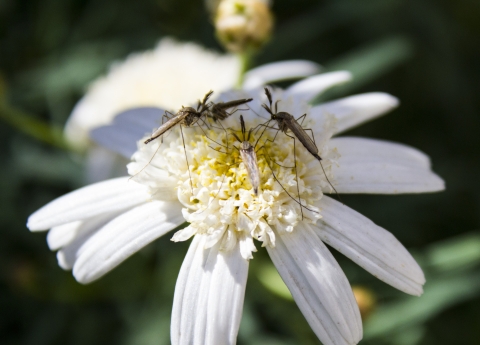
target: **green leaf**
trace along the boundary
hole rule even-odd
[[[431,281],[425,287],[425,293],[421,298],[409,297],[401,299],[388,305],[382,306],[368,319],[365,325],[364,339],[374,338],[381,336],[385,336],[410,326],[419,324],[433,317],[442,311],[452,306],[468,299],[480,293],[480,274],[474,275],[468,274],[452,276]]]
[[[271,264],[263,264],[265,265],[258,270],[258,278],[265,288],[269,289],[273,293],[281,297],[290,300],[294,300],[289,290],[278,273],[275,267]]]
[[[480,263],[480,232],[473,232],[451,239],[430,246],[426,254],[428,260],[428,264],[438,271],[449,271],[469,268]]]

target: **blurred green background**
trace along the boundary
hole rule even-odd
[[[411,345],[420,344],[480,344],[480,162],[478,158],[480,119],[480,0],[344,0],[324,1],[302,0],[276,0],[273,5],[276,21],[275,35],[255,60],[255,65],[285,59],[308,59],[322,64],[326,70],[347,69],[353,71],[355,82],[330,90],[320,101],[360,92],[385,91],[400,98],[401,106],[391,114],[346,133],[401,142],[418,148],[431,156],[434,170],[446,180],[447,191],[435,194],[392,196],[344,195],[342,201],[390,231],[414,254],[426,273],[425,294],[420,298],[407,296],[382,283],[340,255],[335,254],[353,285],[368,289],[376,298],[376,308],[364,323],[365,337],[361,344]],[[167,236],[151,244],[98,282],[83,287],[57,266],[55,254],[48,251],[43,233],[31,234],[25,227],[27,216],[47,202],[83,184],[84,157],[34,138],[27,133],[41,121],[58,131],[90,82],[105,72],[112,61],[124,59],[129,53],[152,48],[160,38],[166,35],[221,51],[202,1],[184,0],[153,0],[131,1],[105,0],[0,0],[0,197],[0,343],[5,344],[119,344],[126,345],[169,344],[169,322],[175,282],[188,243],[172,244]],[[320,344],[295,305],[284,291],[264,251],[260,249],[251,265],[238,344]]]

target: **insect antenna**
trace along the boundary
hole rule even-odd
[[[272,96],[270,90],[266,87],[264,88],[265,92],[265,93],[268,99],[270,108],[272,107]]]
[[[243,120],[243,116],[240,115],[241,130],[243,138],[243,141],[245,141],[245,131],[246,133],[244,118]]]
[[[210,90],[204,97],[201,103],[200,100],[197,107],[197,112],[203,113],[208,107],[207,102],[210,97],[213,93],[213,90]]]

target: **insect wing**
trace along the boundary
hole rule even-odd
[[[257,158],[254,148],[247,142],[243,142],[243,145],[248,144],[248,149],[240,149],[240,154],[243,161],[247,170],[247,173],[251,183],[254,190],[255,195],[258,195],[258,191],[260,183],[260,176]]]
[[[223,120],[232,114],[226,112],[227,109],[239,106],[240,105],[245,104],[253,100],[254,99],[250,98],[248,99],[243,99],[235,100],[227,102],[221,102],[214,104],[211,108],[211,116],[216,120],[218,119]]]
[[[321,159],[318,154],[318,149],[314,142],[310,137],[302,126],[290,115],[290,117],[286,118],[284,121],[285,124],[295,136],[312,155],[316,158],[320,160]]]
[[[248,98],[250,99],[243,99],[235,100],[227,102],[224,102],[216,104],[219,108],[223,109],[227,109],[238,106],[244,104],[245,104],[253,100],[253,98]]]
[[[189,112],[183,111],[178,113],[177,114],[177,115],[170,119],[165,123],[160,126],[151,136],[150,138],[145,141],[145,145],[146,144],[154,140],[179,123],[184,120],[186,116],[188,116]]]

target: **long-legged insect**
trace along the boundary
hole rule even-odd
[[[208,124],[203,119],[203,117],[213,118],[214,121],[223,120],[232,114],[227,112],[228,109],[247,103],[253,100],[252,98],[246,99],[242,99],[226,102],[215,103],[211,102],[207,104],[208,99],[212,95],[213,91],[209,91],[201,102],[199,101],[197,108],[189,107],[183,107],[175,114],[168,113],[172,116],[156,130],[154,132],[144,143],[147,144],[161,136],[166,132],[178,124],[182,125],[186,127],[190,127],[201,120],[208,128]]]
[[[315,144],[314,140],[307,135],[306,131],[297,121],[292,115],[286,112],[278,112],[278,100],[275,104],[275,110],[273,110],[272,105],[273,102],[271,94],[268,88],[264,88],[267,97],[269,102],[268,107],[266,104],[262,104],[262,107],[271,115],[271,119],[266,124],[273,120],[277,122],[278,128],[281,131],[286,134],[289,129],[293,134],[302,144],[317,160],[321,161],[323,159],[319,156],[317,147]],[[305,114],[301,116],[299,118],[303,118],[307,115]]]
[[[243,140],[241,140],[233,131],[232,133],[235,138],[240,142],[240,148],[236,148],[239,150],[241,158],[245,165],[247,172],[249,178],[253,189],[256,196],[258,196],[258,192],[260,183],[260,175],[256,153],[254,148],[249,141],[253,128],[248,131],[248,135],[246,136],[246,132],[244,120],[242,115],[240,115],[241,129]]]
[[[152,133],[151,137],[147,139],[144,143],[147,144],[161,136],[166,132],[178,124],[185,125],[183,126],[189,127],[198,121],[198,120],[209,107],[206,103],[213,92],[214,91],[209,91],[204,97],[203,101],[198,103],[197,109],[190,107],[183,107],[175,114],[168,113],[174,116],[170,118],[164,123],[156,130]],[[166,117],[166,115],[163,116]]]
[[[278,127],[277,129],[294,140],[294,151],[295,149],[295,138],[297,138],[312,156],[314,156],[319,162],[327,180],[330,185],[337,194],[338,196],[338,193],[328,178],[322,164],[322,159],[319,155],[318,150],[313,138],[313,131],[310,129],[304,128],[298,123],[298,119],[305,118],[306,114],[302,115],[297,119],[292,115],[286,112],[278,112],[278,107],[279,99],[275,103],[275,110],[273,110],[272,103],[272,96],[268,88],[264,88],[267,97],[270,105],[262,104],[262,107],[271,115],[271,119],[264,124],[265,128],[266,129],[271,121],[276,121]],[[305,133],[308,129],[312,134],[312,138]],[[287,133],[290,130],[294,136],[292,136]]]
[[[175,126],[180,124],[180,129],[183,145],[185,149],[185,142],[182,127],[190,127],[200,121],[208,127],[207,123],[203,118],[209,116],[215,120],[219,119],[223,119],[232,114],[227,113],[226,110],[251,101],[253,99],[243,99],[227,102],[225,103],[221,102],[217,104],[212,102],[207,104],[208,100],[214,91],[210,90],[198,104],[196,109],[192,107],[183,107],[175,114],[167,112],[163,117],[162,122],[165,117],[169,119],[156,130],[152,134],[144,143],[147,144],[160,137]],[[191,181],[190,169],[186,151],[184,151],[187,164],[187,168],[190,176],[190,184],[193,194],[193,187]],[[171,114],[170,119],[166,114]],[[200,128],[204,131],[201,125]]]

